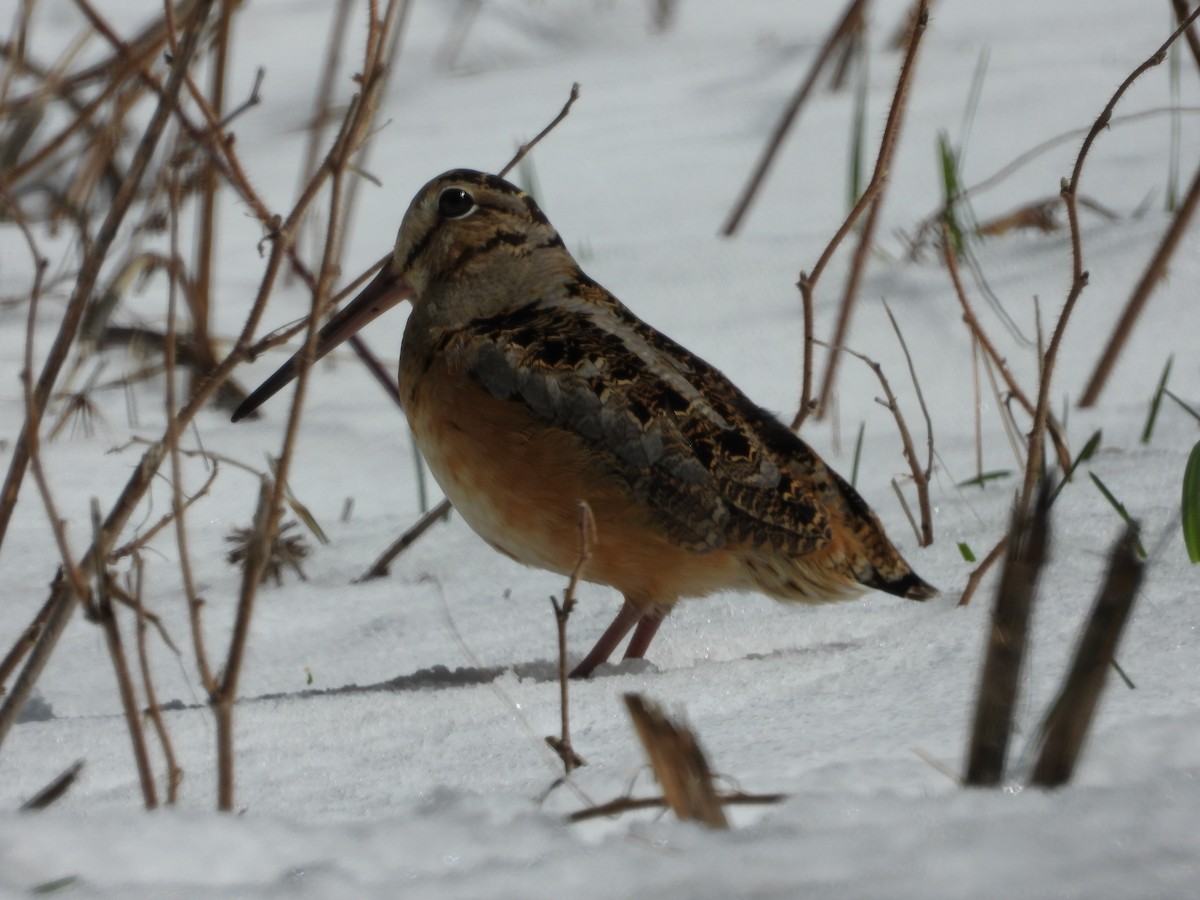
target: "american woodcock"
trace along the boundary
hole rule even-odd
[[[588,502],[595,520],[595,540],[581,577],[616,588],[625,596],[622,609],[572,675],[587,676],[634,630],[625,657],[642,657],[662,620],[678,600],[724,590],[759,590],[777,599],[812,603],[847,599],[869,587],[920,601],[936,593],[901,558],[869,505],[806,444],[768,412],[755,405],[719,371],[647,324],[583,272],[533,198],[497,176],[457,169],[434,178],[417,193],[400,226],[393,256],[371,283],[320,330],[317,358],[405,298],[413,302],[400,350],[399,389],[414,439],[446,497],[481,538],[514,560],[566,575],[579,557],[579,500]],[[248,398],[232,417],[237,421],[287,384],[298,370],[298,353]]]

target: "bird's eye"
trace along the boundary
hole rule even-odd
[[[440,194],[438,205],[439,212],[443,217],[451,219],[463,218],[475,209],[475,202],[472,196],[466,191],[460,188],[448,188]]]

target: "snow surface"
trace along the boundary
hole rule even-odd
[[[42,884],[85,897],[799,897],[1194,897],[1200,880],[1200,600],[1177,526],[1183,463],[1200,430],[1174,403],[1165,403],[1152,444],[1138,443],[1149,396],[1170,353],[1173,391],[1199,402],[1196,231],[1186,236],[1097,409],[1067,411],[1073,447],[1103,428],[1103,448],[1088,465],[1143,523],[1152,565],[1118,656],[1137,689],[1111,680],[1075,783],[1055,793],[1021,788],[1020,766],[1007,790],[965,791],[931,762],[960,771],[994,582],[990,575],[971,607],[954,606],[970,571],[955,542],[986,553],[1004,531],[1015,477],[973,490],[954,486],[976,473],[970,344],[944,270],[935,259],[907,262],[901,236],[938,205],[937,130],[957,138],[979,54],[991,56],[965,159],[966,183],[977,182],[1044,140],[1091,124],[1115,87],[1169,33],[1168,6],[1134,0],[946,2],[935,7],[850,345],[882,362],[918,436],[921,420],[880,298],[887,298],[906,335],[932,414],[939,460],[933,488],[936,544],[919,550],[888,482],[905,469],[894,428],[867,367],[844,360],[836,423],[807,423],[804,437],[847,474],[859,423],[866,422],[860,487],[918,571],[944,593],[923,606],[880,595],[837,606],[784,608],[758,596],[724,595],[682,604],[660,632],[647,665],[616,666],[571,689],[573,741],[590,764],[539,804],[559,770],[541,738],[559,727],[554,624],[547,599],[563,581],[495,555],[457,519],[439,526],[393,565],[390,579],[350,584],[419,513],[409,443],[399,412],[348,354],[323,364],[312,384],[291,485],[333,539],[305,562],[308,581],[264,588],[255,615],[237,717],[237,817],[214,813],[214,728],[190,661],[151,641],[157,687],[185,777],[179,808],[145,814],[102,635],[80,617],[71,624],[37,689],[42,716],[14,727],[0,753],[0,891],[17,897]],[[652,35],[645,2],[485,3],[451,71],[438,63],[455,4],[416,3],[370,165],[384,187],[364,185],[345,271],[358,272],[388,248],[411,194],[438,171],[462,165],[494,170],[549,119],[578,80],[583,99],[534,156],[543,206],[590,273],[653,323],[722,368],[756,400],[789,416],[797,401],[802,333],[796,273],[812,266],[845,213],[851,93],[815,93],[737,240],[715,237],[776,118],[843,3],[682,1],[672,30]],[[1171,123],[1161,113],[1105,131],[1087,162],[1080,192],[1118,213],[1114,220],[1083,213],[1084,262],[1092,275],[1062,349],[1055,397],[1073,399],[1162,233]],[[290,208],[331,5],[265,0],[241,10],[230,94],[248,92],[257,65],[267,69],[263,104],[236,122],[238,148],[252,179],[274,209]],[[734,809],[735,830],[724,834],[646,814],[571,826],[563,816],[592,802],[653,789],[620,699],[632,690],[686,712],[716,769],[748,791],[788,793],[782,806]],[[1055,504],[1053,560],[1043,579],[1013,756],[1019,756],[1057,687],[1121,522],[1085,476]],[[87,544],[90,497],[108,507],[141,453],[109,448],[162,433],[161,383],[134,390],[135,419],[118,392],[103,394],[97,434],[70,433],[45,447],[45,460],[74,549]],[[238,588],[222,538],[251,518],[257,483],[229,465],[188,519],[211,654],[223,656]],[[1007,234],[977,248],[989,282],[1026,337],[1035,332],[1034,297],[1049,329],[1069,285],[1069,243],[1063,231]],[[57,557],[38,497],[29,483],[0,557],[4,588],[0,649],[9,647],[44,599]],[[255,221],[227,200],[219,249],[218,332],[235,333],[262,272]],[[233,426],[220,411],[204,412],[190,441],[256,466],[278,450],[287,403],[278,397],[260,421]],[[981,219],[1055,193],[1077,150],[1078,136],[1042,154],[974,202]],[[181,645],[188,645],[174,539],[164,534],[146,555],[146,599]],[[878,139],[900,57],[883,46],[905,4],[888,0],[872,12],[869,139]],[[0,307],[4,465],[22,417],[19,383],[24,307]],[[586,585],[569,631],[574,654],[590,647],[620,602],[611,590]],[[38,3],[30,52],[49,60],[79,27],[72,3]],[[0,231],[0,296],[27,293],[30,263],[9,224]],[[1013,338],[970,283],[977,308],[1026,386],[1035,380],[1034,352]],[[12,811],[77,758],[87,760],[80,782],[48,812]],[[984,469],[1018,468],[985,385]],[[1136,83],[1117,115],[1171,103],[1166,65]],[[844,250],[818,286],[817,335],[828,336],[848,255]],[[161,327],[165,290],[154,280],[120,315]],[[395,356],[405,313],[393,313],[365,334],[382,355]],[[266,327],[299,317],[308,301],[296,285],[278,294]],[[1200,132],[1192,109],[1181,117],[1184,180],[1200,155]],[[68,286],[40,310],[38,348],[49,345]],[[108,13],[129,34],[153,7],[107,2]],[[280,363],[282,350],[236,373],[250,387]],[[1183,55],[1180,104],[1197,105],[1196,69]],[[170,502],[164,482],[136,525],[147,528]],[[186,467],[190,491],[205,477],[199,463]],[[112,353],[106,378],[130,363]]]

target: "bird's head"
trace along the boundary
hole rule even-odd
[[[460,168],[434,178],[416,194],[402,220],[392,256],[369,284],[319,331],[314,359],[318,359],[398,303],[406,299],[445,324],[465,323],[473,318],[493,314],[523,298],[536,297],[553,281],[560,280],[574,270],[574,263],[552,225],[529,195],[497,176]],[[299,371],[299,352],[248,397],[233,415],[234,422],[246,416],[290,382]]]

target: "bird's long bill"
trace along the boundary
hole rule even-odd
[[[370,283],[349,303],[339,310],[319,332],[314,357],[314,363],[370,322],[405,299],[411,299],[413,292],[407,281],[393,271],[393,266],[390,260]],[[250,395],[233,413],[232,420],[236,422],[248,415],[292,381],[298,373],[303,349],[294,355]]]

